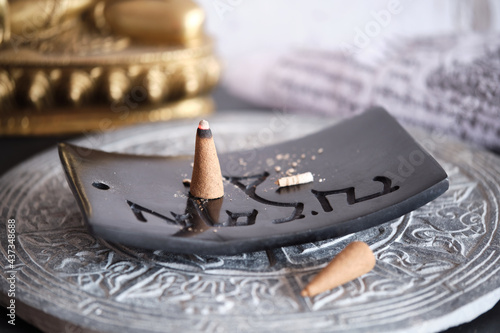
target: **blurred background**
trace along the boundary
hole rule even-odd
[[[492,32],[500,29],[498,18],[500,14],[500,5],[497,1],[479,0],[446,0],[440,1],[424,0],[420,1],[404,0],[391,1],[381,0],[368,1],[360,0],[347,2],[338,0],[287,1],[283,0],[270,1],[258,0],[198,0],[207,15],[207,31],[217,39],[217,51],[224,61],[231,62],[252,53],[271,51],[281,52],[294,48],[309,48],[329,50],[341,50],[341,43],[352,43],[358,29],[363,30],[370,21],[376,20],[375,15],[393,8],[393,12],[385,25],[376,38],[383,39],[395,36],[404,37],[429,36],[443,34],[478,32]]]
[[[429,1],[392,0],[384,1],[313,1],[179,0],[82,0],[66,1],[44,0],[0,0],[0,136],[63,135],[106,131],[133,124],[199,116],[224,109],[223,104],[215,105],[209,92],[216,88],[256,107],[327,116],[347,117],[375,104],[384,106],[401,122],[444,132],[495,151],[500,149],[500,126],[498,122],[500,95],[498,88],[500,42],[498,37],[500,4],[491,0]]]

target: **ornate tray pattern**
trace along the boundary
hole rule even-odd
[[[413,136],[444,166],[450,181],[450,189],[435,201],[409,214],[380,226],[336,239],[232,256],[198,256],[137,249],[109,243],[88,234],[82,216],[68,187],[55,149],[33,158],[0,178],[0,207],[2,227],[0,231],[2,278],[2,303],[7,304],[7,240],[5,222],[14,216],[16,222],[16,291],[17,314],[46,331],[59,330],[76,332],[105,331],[155,332],[178,331],[226,332],[233,331],[287,332],[366,331],[400,331],[414,327],[422,331],[436,331],[471,320],[494,305],[500,297],[500,236],[499,232],[500,160],[491,154],[469,148],[440,135],[412,131]],[[85,137],[76,144],[111,151],[147,154],[185,154],[191,152],[194,144],[191,128],[195,128],[196,120],[140,126],[100,136]],[[235,116],[218,116],[210,122],[217,125],[218,151],[253,147],[289,139],[299,132],[305,134],[326,126],[323,119],[288,118],[278,114],[262,116],[243,114],[236,120],[246,125],[245,134],[262,133],[257,143],[234,126]],[[368,242],[376,254],[377,264],[374,270],[361,278],[308,300],[300,297],[300,289],[344,246],[354,239]]]

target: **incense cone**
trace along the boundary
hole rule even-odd
[[[313,279],[302,291],[301,294],[304,297],[311,297],[328,290],[332,289],[363,275],[367,273],[373,269],[375,265],[375,258],[373,253],[367,244],[359,241],[356,241],[351,243],[343,250],[322,270]]]
[[[202,120],[199,124],[196,137],[194,164],[191,180],[190,191],[191,195],[197,198],[208,199],[216,199],[222,197],[224,193],[221,170],[215,146],[208,121]]]

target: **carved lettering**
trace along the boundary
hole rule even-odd
[[[373,181],[381,182],[383,185],[382,191],[373,194],[358,198],[356,198],[355,191],[355,187],[350,187],[336,190],[324,191],[311,190],[320,203],[322,207],[325,212],[330,212],[334,210],[326,196],[338,194],[346,194],[346,199],[348,204],[351,205],[361,202],[373,199],[381,196],[395,191],[399,189],[399,186],[391,187],[392,183],[391,179],[384,176],[378,176],[373,179]]]
[[[187,205],[184,214],[171,213],[172,217],[169,217],[128,200],[127,203],[135,217],[139,222],[146,223],[147,220],[144,214],[150,214],[163,220],[171,225],[180,226],[186,229],[197,225],[197,230],[205,230],[204,227],[228,227],[247,226],[255,224],[258,216],[258,210],[254,209],[250,211],[236,212],[225,210],[228,219],[223,222],[219,221],[218,211],[222,203],[215,200],[201,200],[190,197],[187,201]],[[275,224],[285,223],[304,218],[304,203],[300,202],[281,202],[269,200],[258,195],[256,192],[257,187],[263,183],[269,176],[269,172],[265,172],[255,175],[243,177],[226,177],[231,183],[241,190],[251,199],[261,204],[273,206],[294,208],[292,212],[289,216],[273,219],[271,222]],[[340,194],[346,194],[346,201],[350,206],[364,201],[371,200],[398,190],[400,186],[393,186],[391,178],[384,176],[373,177],[373,181],[381,183],[383,187],[381,191],[358,198],[354,187],[323,191],[312,189],[311,192],[316,198],[325,212],[331,212],[335,210],[328,199],[328,196]],[[317,211],[310,211],[313,216],[319,215]],[[211,210],[217,212],[215,217],[210,214]]]
[[[192,216],[189,213],[185,214],[178,214],[171,212],[173,219],[147,208],[127,200],[127,204],[129,205],[137,220],[146,224],[147,220],[143,213],[147,213],[157,217],[163,220],[171,225],[175,225],[179,226],[188,227],[191,225],[190,221]]]
[[[225,211],[228,215],[228,220],[226,224],[226,226],[239,226],[252,225],[255,223],[258,212],[255,208],[252,212],[234,213],[227,210]],[[238,219],[242,217],[245,217],[245,219],[242,221]]]
[[[226,177],[231,183],[235,185],[239,188],[252,199],[260,203],[268,205],[284,207],[293,207],[294,210],[290,216],[277,219],[274,219],[272,222],[276,224],[293,221],[294,220],[304,218],[304,216],[302,213],[304,209],[304,204],[301,202],[285,203],[273,201],[264,198],[256,194],[256,190],[257,186],[261,184],[266,180],[269,175],[268,171],[264,173],[252,176],[244,177]],[[246,185],[242,182],[247,180],[251,180],[255,179]]]

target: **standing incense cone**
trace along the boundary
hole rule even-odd
[[[351,243],[343,250],[302,290],[301,295],[311,297],[328,290],[332,289],[367,273],[373,269],[375,265],[375,258],[373,253],[367,244],[359,241],[356,241]]]
[[[206,120],[202,120],[199,124],[197,131],[195,149],[194,163],[191,181],[190,190],[191,195],[197,198],[208,199],[216,199],[222,197],[224,193],[221,170],[215,146],[209,124]]]

